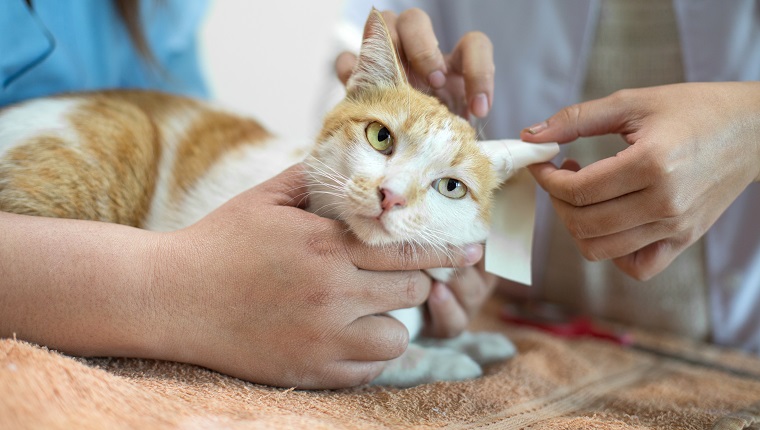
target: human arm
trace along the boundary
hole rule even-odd
[[[613,133],[619,134],[631,145],[613,157],[600,160],[582,169],[571,159],[558,169],[549,162],[529,168],[539,183],[551,196],[555,210],[568,228],[582,254],[589,260],[612,260],[624,272],[637,279],[646,280],[663,270],[687,247],[700,238],[723,212],[750,183],[760,180],[760,82],[732,82],[728,83],[690,83],[621,91],[605,98],[567,107],[547,120],[523,131],[520,137],[529,142],[569,142],[579,137]]]
[[[295,207],[304,189],[302,171],[294,167],[273,179],[240,195],[188,228],[170,233],[150,232],[113,224],[44,218],[0,213],[0,284],[0,337],[12,335],[73,354],[88,356],[129,356],[179,361],[196,364],[258,383],[305,388],[337,388],[371,381],[383,368],[385,361],[403,353],[409,336],[402,324],[379,313],[420,304],[428,295],[431,281],[419,270],[441,265],[437,257],[408,248],[393,250],[367,247],[346,232],[343,223],[318,217]],[[482,256],[481,248],[469,249],[472,264]],[[458,260],[453,265],[466,265],[467,256],[452,249]]]

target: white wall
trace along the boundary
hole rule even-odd
[[[214,98],[227,106],[256,118],[268,129],[281,136],[304,138],[313,136],[321,120],[318,108],[328,73],[332,72],[332,38],[339,11],[341,0],[321,0],[317,1],[285,0],[256,1],[250,0],[215,0],[211,4],[208,16],[201,33],[201,52],[205,61],[206,74]]]

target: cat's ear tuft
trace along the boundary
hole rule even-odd
[[[524,142],[520,140],[510,139],[499,140],[483,141],[479,142],[484,152],[489,158],[499,181],[502,182],[508,179],[519,169],[532,164],[548,161],[559,153],[559,147],[557,143],[547,143],[537,144]]]
[[[358,60],[351,76],[347,83],[347,91],[349,95],[367,89],[399,86],[407,82],[404,70],[399,60],[388,29],[381,14],[377,9],[373,8],[365,24],[363,40]]]

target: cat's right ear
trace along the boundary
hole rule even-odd
[[[492,166],[499,182],[503,182],[513,175],[520,169],[532,164],[548,161],[559,153],[559,145],[556,143],[547,143],[535,144],[513,139],[502,139],[504,140],[479,141],[482,149],[491,161]]]
[[[358,60],[352,74],[347,83],[347,92],[349,96],[370,89],[385,88],[399,86],[407,83],[406,75],[397,55],[389,31],[381,14],[377,9],[373,8],[365,24],[363,40]]]

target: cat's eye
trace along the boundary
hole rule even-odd
[[[465,184],[458,179],[450,178],[441,178],[436,180],[432,184],[433,188],[446,197],[454,199],[462,199],[467,193],[467,188]]]
[[[373,122],[366,128],[366,136],[371,146],[382,154],[389,155],[393,149],[393,138],[387,127],[378,122]]]

